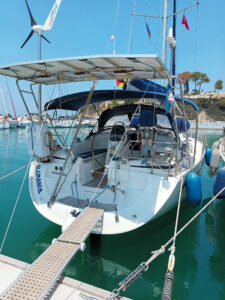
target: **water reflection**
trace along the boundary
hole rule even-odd
[[[173,296],[173,300],[214,299],[225,299],[225,237],[224,232],[225,224],[225,202],[219,200],[212,205],[177,238],[176,249],[175,278]],[[152,251],[160,248],[173,234],[176,213],[176,209],[164,217],[133,232],[116,236],[104,236],[100,237],[92,236],[87,240],[87,250],[83,253],[79,252],[66,269],[65,274],[69,276],[106,289],[111,290],[118,287],[118,283],[122,280],[142,262],[148,259]],[[60,227],[45,220],[34,208],[30,199],[27,182],[22,197],[17,209],[15,217],[4,250],[4,254],[30,262],[36,259],[51,243],[52,239],[58,236],[61,232]],[[135,300],[160,299],[169,255],[167,250],[166,253],[155,260],[151,265],[148,271],[129,288],[125,295]],[[26,147],[26,130],[0,131],[0,150],[1,167],[0,172],[1,176],[26,164],[29,158]],[[1,221],[0,236],[2,237],[21,183],[24,172],[23,171],[15,176],[11,177],[6,181],[0,183],[1,207],[0,213]],[[202,205],[212,197],[212,187],[216,177],[209,176],[209,170],[205,165],[201,172],[201,178],[203,189],[203,198],[206,199]],[[199,209],[199,207],[193,209],[186,201],[182,204],[179,222],[179,228],[185,224]],[[214,135],[207,138],[210,146],[218,136]],[[83,130],[83,137],[87,135],[90,129]],[[61,133],[66,134],[68,130],[62,129]],[[23,235],[23,241],[21,237],[21,231]]]
[[[133,232],[115,236],[101,236],[91,235],[87,242],[87,250],[83,253],[80,251],[65,270],[64,275],[86,282],[111,291],[118,286],[119,282],[129,275],[141,262],[147,260],[151,254],[151,251],[160,248],[160,246],[169,240],[173,233],[176,211],[175,209],[170,214],[163,218],[147,225]],[[198,244],[200,220],[196,220],[183,234],[177,238],[176,249],[175,281],[174,286],[175,295],[173,299],[186,299],[190,292],[190,287],[195,281],[198,268],[198,261],[195,255],[195,251]],[[134,299],[161,299],[164,278],[168,261],[169,253],[167,250],[166,253],[154,261],[150,266],[149,270],[128,289],[125,295]],[[60,235],[61,231],[59,226],[50,223],[45,230],[41,232],[35,241],[32,246],[31,257],[34,261],[51,243],[52,239]],[[179,227],[183,226],[196,211],[185,202],[182,206]]]
[[[212,278],[222,284],[222,288],[219,295],[219,298],[216,299],[225,299],[225,254],[224,256],[225,250],[225,236],[224,232],[225,226],[225,201],[223,200],[217,200],[215,203],[215,208],[214,206],[213,215],[210,211],[211,219],[211,224],[207,223],[208,228],[210,227],[211,233],[212,231],[214,236],[213,236],[215,243],[214,252],[209,259],[212,276]]]

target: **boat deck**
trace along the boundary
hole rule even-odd
[[[98,188],[103,189],[107,186],[108,178],[107,174],[104,174],[104,172],[103,169],[99,170],[91,173],[93,178],[87,182],[82,185],[84,186],[94,188]]]
[[[80,244],[85,241],[102,216],[103,210],[90,207],[84,208],[84,210],[47,250],[38,258],[0,298],[1,299],[13,299],[11,300],[19,299],[23,300],[27,299],[31,300],[42,299],[52,287],[65,268],[80,248]]]

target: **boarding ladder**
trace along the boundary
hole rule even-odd
[[[42,255],[37,258],[17,280],[0,297],[1,300],[32,300],[43,299],[50,290],[67,265],[80,248],[82,242],[84,242],[93,229],[98,230],[98,227],[101,226],[101,218],[103,214],[103,210],[90,207],[86,207],[81,213],[63,233],[59,237],[52,245],[48,247]]]

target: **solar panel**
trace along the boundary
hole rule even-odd
[[[147,55],[117,55],[113,56],[109,55],[98,56],[78,57],[57,59],[45,60],[8,65],[0,67],[0,74],[37,83],[46,84],[52,84],[72,82],[87,81],[93,80],[126,79],[138,78],[141,79],[163,79],[168,78],[169,74],[168,71],[160,60],[157,55],[153,54]]]

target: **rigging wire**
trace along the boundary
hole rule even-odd
[[[160,19],[160,26],[158,26],[157,38],[155,46],[155,51],[153,52],[158,53],[159,53],[159,49],[161,45],[161,41],[162,39],[160,33],[162,33],[163,19]],[[163,9],[163,2],[165,1],[161,0],[160,13],[160,15],[162,15]]]
[[[113,29],[112,33],[114,36],[116,29],[118,19],[118,15],[120,4],[120,0],[118,0],[117,4],[116,13],[114,21]]]
[[[132,41],[133,25],[135,12],[136,4],[136,0],[133,1],[132,15],[131,19],[130,32],[129,36],[128,45],[127,53],[133,52],[132,51]]]
[[[197,49],[197,41],[198,29],[199,21],[198,23],[199,15],[199,5],[197,5],[196,17],[196,21],[195,24],[196,22],[195,32],[195,36],[194,51],[194,55],[193,68],[194,72],[196,69],[196,65]]]
[[[110,42],[113,41],[112,38],[113,36],[115,41],[115,34],[118,20],[118,16],[120,4],[120,0],[117,1],[117,6],[115,15],[114,22],[113,26],[112,33],[110,40],[108,40],[106,50],[106,54],[108,51]]]

